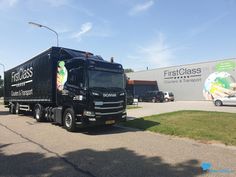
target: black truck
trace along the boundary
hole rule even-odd
[[[124,72],[122,65],[113,62],[113,59],[109,62],[98,56],[91,53],[58,47],[51,47],[51,48],[22,64],[5,72],[4,77],[5,90],[4,102],[5,106],[9,108],[9,113],[16,114],[22,113],[25,111],[33,111],[35,119],[39,122],[47,120],[63,125],[69,131],[75,131],[77,127],[92,126],[106,124],[110,125],[122,121],[126,121],[126,98]]]

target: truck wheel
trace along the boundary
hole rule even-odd
[[[9,113],[12,114],[16,114],[16,109],[15,104],[12,103],[9,108]]]
[[[167,98],[165,98],[165,102],[168,102],[170,100]]]
[[[64,128],[65,126],[66,130],[71,131],[69,132],[74,132],[76,130],[75,121],[75,117],[74,110],[71,108],[67,108],[64,113],[63,120]]]
[[[16,114],[20,114],[21,110],[20,112],[20,107],[19,103],[16,103],[15,110]]]
[[[37,122],[41,122],[44,121],[43,107],[39,104],[37,104],[36,106],[35,104],[34,113],[34,118],[35,118]]]

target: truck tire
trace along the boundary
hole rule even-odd
[[[71,132],[72,132],[76,131],[75,118],[74,110],[72,108],[68,108],[64,111],[63,120],[63,124],[65,128],[65,129]]]
[[[12,114],[16,114],[16,109],[15,104],[11,103],[13,104],[10,104],[9,109],[9,113]]]
[[[34,118],[35,118],[37,122],[41,122],[44,121],[44,112],[43,108],[40,104],[36,104],[34,108]]]
[[[21,113],[20,108],[20,107],[19,103],[16,103],[15,110],[16,114],[20,114]]]

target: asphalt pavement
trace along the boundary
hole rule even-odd
[[[143,107],[139,109],[129,109],[127,110],[129,118],[137,118],[151,115],[164,113],[176,111],[185,110],[197,110],[210,111],[227,112],[232,113],[236,113],[236,106],[215,106],[212,101],[177,101],[173,102],[153,103],[144,102],[140,102],[139,101],[138,106]]]
[[[0,177],[5,176],[9,177],[16,176],[54,176],[109,177],[185,177],[208,176],[217,177],[225,176],[236,177],[236,148],[219,145],[206,144],[192,140],[174,137],[136,130],[119,127],[107,127],[93,128],[80,130],[75,133],[68,132],[60,126],[49,123],[37,123],[31,116],[17,115],[9,115],[6,109],[0,106]],[[202,170],[201,165],[204,162],[211,165],[211,172],[206,172]]]

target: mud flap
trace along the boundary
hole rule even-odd
[[[63,122],[62,117],[62,107],[58,107],[53,109],[54,114],[54,118],[55,122],[61,124],[61,126]]]

